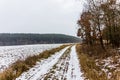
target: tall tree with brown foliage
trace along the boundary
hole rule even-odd
[[[103,0],[87,0],[88,4],[86,5],[84,10],[79,20],[78,21],[79,28],[78,33],[79,36],[83,36],[82,37],[85,41],[91,45],[94,43],[100,43],[101,47],[105,50],[105,48],[103,40],[108,40],[106,41],[110,42],[108,43],[113,45],[113,47],[119,47],[120,43],[120,5],[117,0],[105,0],[107,1]]]

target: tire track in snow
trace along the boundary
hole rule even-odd
[[[48,71],[49,70],[57,63],[59,59],[69,47],[67,47],[61,50],[61,51],[56,53],[47,59],[42,60],[41,62],[37,62],[37,64],[32,68],[28,71],[23,73],[20,77],[16,78],[16,80],[36,80],[41,76],[47,73]]]
[[[67,76],[67,80],[84,80],[84,78],[82,76],[82,72],[81,71],[79,62],[78,58],[75,47],[74,45],[71,50],[70,57],[69,66]]]
[[[67,50],[66,51],[61,57],[58,62],[54,65],[52,69],[50,69],[48,73],[47,73],[41,77],[36,80],[66,80],[68,68],[69,67],[70,53],[70,48]]]

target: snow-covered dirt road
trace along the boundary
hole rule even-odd
[[[81,76],[82,74],[81,72],[79,63],[78,58],[76,53],[75,46],[69,47],[71,46],[67,47],[63,49],[59,52],[56,53],[47,59],[45,59],[39,62],[37,62],[37,64],[32,68],[28,71],[23,73],[22,75],[15,79],[18,80],[83,80],[85,79]]]

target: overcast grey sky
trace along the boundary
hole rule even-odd
[[[79,0],[0,0],[0,33],[35,33],[59,33],[71,35],[76,35],[77,25],[76,23],[78,18],[79,18],[80,13],[82,10],[82,4],[83,2]]]

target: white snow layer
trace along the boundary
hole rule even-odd
[[[82,73],[80,69],[80,65],[78,59],[78,55],[77,57],[75,46],[73,46],[71,50],[70,57],[69,68],[68,69],[67,80],[84,80],[82,76]]]
[[[37,62],[37,64],[32,68],[28,71],[23,73],[20,77],[16,78],[16,80],[84,80],[84,78],[82,76],[82,72],[81,72],[78,58],[75,48],[75,47],[74,45],[71,49],[71,52],[69,53],[63,53],[69,48],[67,47],[65,48],[59,52],[56,53],[47,59],[42,60],[41,62]]]
[[[40,77],[43,77],[41,76],[48,72],[48,70],[50,70],[53,66],[56,62],[57,64],[57,62],[62,55],[65,51],[65,50],[69,48],[67,47],[65,48],[59,52],[55,53],[55,55],[53,55],[47,59],[45,59],[42,61],[37,63],[37,65],[32,68],[27,72],[24,73],[18,78],[15,80],[36,80]]]
[[[10,66],[8,65],[10,65],[18,60],[23,60],[29,56],[37,55],[46,50],[50,50],[51,49],[59,46],[63,44],[39,44],[37,45],[28,45],[14,46],[0,46],[0,72],[4,70]]]

